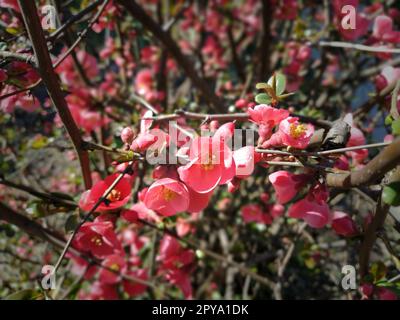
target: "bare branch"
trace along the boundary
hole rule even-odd
[[[37,14],[37,9],[34,1],[28,1],[18,0],[27,30],[32,43],[38,65],[39,72],[51,99],[58,112],[63,123],[72,141],[78,155],[86,188],[88,189],[92,186],[89,158],[87,151],[81,149],[82,138],[79,129],[74,121],[60,87],[58,77],[54,71],[49,53],[47,47],[46,42],[39,18]]]

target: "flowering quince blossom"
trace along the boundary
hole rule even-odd
[[[121,274],[126,272],[126,262],[123,256],[116,254],[114,255],[107,256],[105,260],[103,260],[102,265],[105,268],[101,268],[100,271],[99,276],[99,280],[103,283],[111,284],[115,284],[119,282],[121,279]]]
[[[344,121],[348,123],[351,127],[350,137],[347,143],[346,147],[348,147],[364,145],[366,142],[365,136],[361,130],[354,126],[352,114],[348,114],[344,117]],[[368,149],[359,149],[361,150],[357,150],[346,152],[346,154],[350,156],[355,164],[359,164],[363,162],[364,159],[368,157]]]
[[[98,271],[98,266],[94,265],[92,265],[86,260],[82,258],[72,254],[69,252],[65,255],[72,260],[73,264],[71,270],[72,272],[78,276],[83,276],[84,279],[89,280],[93,278],[96,274]]]
[[[306,175],[298,175],[285,171],[277,171],[269,175],[269,180],[273,186],[275,190],[277,199],[280,204],[284,204],[288,202],[296,195],[297,195],[300,189],[305,183]]]
[[[108,211],[112,211],[120,208],[126,204],[130,200],[131,192],[131,185],[128,177],[123,177],[117,184],[107,197],[105,201],[100,204],[96,210],[100,212]],[[88,190],[83,193],[79,202],[79,206],[82,210],[86,211],[90,211],[96,203],[102,196],[106,190],[110,187],[117,178],[119,174],[112,174],[105,179],[98,182],[89,190]]]
[[[84,300],[118,300],[119,296],[116,287],[113,285],[106,284],[99,281],[96,281],[91,285],[89,293],[85,293],[81,291],[79,293],[79,299]]]
[[[151,209],[164,216],[170,216],[174,215],[179,212],[182,212],[187,210],[189,206],[190,200],[189,192],[186,186],[182,183],[176,180],[168,178],[163,178],[155,182],[150,186],[145,195],[144,202],[147,208]]]
[[[157,261],[160,261],[161,265],[158,272],[164,275],[167,280],[181,289],[186,299],[192,298],[192,287],[190,281],[190,273],[192,268],[191,266],[195,257],[193,251],[184,249],[175,238],[168,235],[165,235],[160,242],[159,253],[157,257]]]
[[[396,43],[400,43],[400,31],[394,31],[393,28],[393,21],[391,17],[384,15],[380,15],[375,18],[373,26],[373,37],[380,41],[387,42]]]
[[[359,1],[357,0],[333,0],[333,6],[335,14],[335,24],[339,31],[342,37],[346,40],[353,41],[361,37],[367,33],[369,26],[370,22],[366,15],[359,10],[358,11]],[[348,5],[356,8],[355,13],[356,14],[355,21],[355,28],[343,28],[342,22],[348,12],[342,12],[342,8]]]
[[[233,151],[233,158],[235,163],[236,169],[235,177],[243,179],[249,177],[253,173],[256,162],[257,163],[260,161],[261,157],[259,153],[255,152],[255,148],[252,146],[246,146]]]
[[[314,228],[321,228],[330,223],[332,219],[332,215],[329,207],[326,202],[329,194],[325,186],[318,184],[311,188],[309,192],[306,197],[299,201],[293,204],[289,209],[288,213],[289,217],[293,218],[302,219],[310,226]]]
[[[294,117],[288,117],[280,123],[278,133],[280,137],[283,144],[289,146],[299,149],[304,149],[307,147],[314,132],[314,127],[310,124],[302,124],[298,122],[298,118]]]
[[[108,300],[139,297],[200,298],[241,297],[241,283],[256,284],[256,290],[248,290],[247,298],[273,297],[279,293],[270,288],[265,277],[282,278],[282,296],[310,297],[316,290],[296,284],[305,270],[309,277],[321,272],[319,279],[327,279],[341,259],[341,253],[319,244],[346,236],[346,254],[359,250],[380,216],[361,201],[363,194],[355,193],[349,198],[334,197],[340,190],[355,187],[365,178],[365,192],[387,202],[397,187],[389,176],[399,136],[400,95],[395,96],[400,73],[395,53],[400,41],[400,13],[396,1],[334,0],[325,2],[289,0],[247,1],[210,0],[199,6],[196,1],[173,1],[166,6],[156,0],[130,2],[112,0],[87,6],[84,0],[79,9],[75,1],[65,3],[60,19],[68,24],[67,12],[80,17],[79,23],[71,27],[71,32],[85,27],[94,40],[87,44],[83,33],[74,51],[68,40],[42,26],[50,54],[42,57],[31,25],[23,23],[31,18],[45,18],[41,8],[47,1],[36,1],[37,9],[27,11],[21,0],[0,0],[2,32],[0,76],[0,218],[0,243],[4,232],[17,256],[47,264],[69,258],[71,269],[59,268],[57,276],[65,277],[65,284],[74,282],[73,290],[65,290],[65,298]],[[371,244],[371,259],[360,259],[361,283],[359,291],[345,292],[321,283],[317,294],[366,299],[396,300],[395,283],[389,280],[396,267],[387,251]],[[69,229],[76,210],[87,218],[79,224],[61,257],[31,239],[29,228],[11,226],[19,217],[48,231]],[[285,247],[293,257],[286,266],[292,271],[293,278],[282,277],[275,258]],[[56,74],[39,73],[37,64],[43,57]],[[296,243],[296,233],[303,224],[315,229]],[[38,275],[21,261],[15,264],[32,279]],[[33,191],[36,185],[44,189],[22,197],[14,189]],[[233,245],[224,263],[223,253],[225,239]],[[391,237],[395,230],[382,225],[379,231]],[[70,137],[75,148],[70,148],[61,143]],[[350,135],[341,123],[342,118],[350,127]],[[156,291],[148,291],[148,283],[157,285]],[[274,259],[258,259],[265,252]],[[228,272],[240,264],[240,273]],[[49,216],[51,224],[38,221]],[[31,190],[22,185],[32,181]],[[21,167],[29,169],[16,176]],[[270,80],[261,79],[272,72]],[[50,165],[42,164],[48,156]]]
[[[189,156],[190,162],[187,164],[178,168],[178,171],[180,179],[197,193],[208,193],[213,190],[219,185],[228,183],[235,176],[235,164],[233,158],[233,153],[221,138],[224,134],[219,132],[218,130],[226,130],[219,128],[214,137],[198,137],[193,140],[189,150]]]
[[[254,122],[259,125],[259,134],[263,141],[269,139],[272,133],[273,128],[278,125],[285,119],[289,116],[289,112],[283,109],[279,109],[266,105],[260,104],[262,105],[257,105],[253,108],[249,108],[247,111],[250,117],[250,120]]]
[[[338,211],[334,211],[333,213],[332,222],[332,226],[333,230],[339,235],[342,235],[348,237],[353,236],[358,233],[357,227],[353,219],[347,214],[343,212]]]
[[[263,215],[264,215],[262,210],[260,206],[255,204],[250,204],[243,206],[241,209],[242,219],[243,217],[244,222],[248,223],[253,222],[263,223],[264,222]]]
[[[123,280],[123,287],[125,292],[131,297],[135,297],[141,295],[146,292],[147,288],[147,286],[146,285],[135,281],[127,280]],[[138,270],[128,271],[127,270],[126,275],[130,277],[140,279],[144,281],[148,281],[148,271],[145,269],[136,269]]]
[[[400,68],[395,68],[391,66],[387,66],[383,68],[381,73],[377,76],[375,80],[375,84],[377,88],[378,91],[382,91],[384,89],[389,85],[393,83],[398,79],[400,78]]]
[[[0,0],[0,7],[13,9],[14,10],[18,12],[20,12],[20,9],[17,0]]]
[[[302,199],[291,206],[288,213],[290,217],[295,218],[302,219],[310,226],[314,228],[321,228],[328,224],[330,220],[330,211],[328,205],[325,203],[319,203],[306,197],[306,198]]]
[[[120,243],[118,240],[114,231],[113,224],[110,222],[87,222],[82,225],[77,234],[74,240],[74,243],[77,249],[84,251],[89,251],[96,257],[100,259],[106,258],[108,256],[115,253],[122,253],[122,248]]]

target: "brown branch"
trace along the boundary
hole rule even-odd
[[[4,204],[0,202],[0,220],[3,220],[16,226],[28,234],[35,237],[49,242],[59,247],[61,242],[65,240],[62,235],[54,231],[47,230],[39,224],[37,222],[33,221]]]
[[[382,179],[386,173],[395,168],[400,162],[400,138],[399,137],[383,150],[364,167],[362,169],[348,173],[343,174],[337,173],[331,173],[327,174],[326,179],[328,186],[332,187],[347,188],[363,186],[372,184]]]
[[[258,80],[262,81],[266,78],[270,72],[269,70],[270,66],[270,47],[272,39],[271,34],[271,30],[272,16],[273,12],[272,5],[270,0],[262,0],[262,34],[261,45],[259,51],[259,57],[260,69],[258,77]]]
[[[90,169],[89,157],[87,152],[81,148],[82,138],[79,129],[74,121],[60,87],[57,75],[54,71],[50,55],[47,48],[46,42],[39,18],[37,14],[37,9],[34,1],[28,1],[18,0],[24,20],[25,25],[32,43],[38,65],[39,72],[46,87],[49,95],[53,103],[56,108],[77,152],[81,167],[84,181],[86,189],[89,189],[92,185]]]
[[[180,118],[184,118],[198,120],[205,120],[210,121],[214,120],[223,121],[248,121],[250,116],[246,113],[230,113],[214,114],[210,114],[190,112],[183,110],[176,110],[175,113],[171,114],[155,116],[145,119],[150,119],[156,122],[176,120]],[[332,122],[325,120],[316,119],[311,117],[295,114],[291,114],[291,116],[299,118],[300,121],[307,122],[319,127],[323,128],[328,129],[332,126]]]
[[[377,233],[382,227],[387,216],[390,205],[383,203],[381,196],[377,203],[374,216],[371,222],[368,226],[365,232],[363,241],[361,245],[359,258],[360,272],[361,280],[368,274],[368,270],[371,251],[374,244],[377,238]]]
[[[207,84],[204,79],[199,77],[197,72],[190,61],[182,52],[179,47],[173,39],[170,34],[166,32],[145,12],[143,8],[134,1],[124,0],[118,0],[119,3],[135,18],[158,39],[161,41],[184,71],[191,80],[193,84],[201,93],[204,99],[216,109],[220,112],[224,112],[225,111],[222,103],[220,99]]]
[[[237,46],[234,38],[233,27],[233,21],[230,21],[227,32],[228,34],[228,39],[233,61],[238,75],[242,82],[244,83],[246,80],[245,70],[244,69],[241,61],[239,56],[237,52]]]
[[[0,202],[0,219],[16,226],[20,229],[25,232],[29,235],[49,243],[55,246],[56,248],[61,249],[65,247],[65,240],[63,236],[57,232],[46,228],[42,226],[35,221],[31,220],[15,210]],[[101,268],[105,269],[116,274],[120,275],[122,279],[146,285],[150,287],[155,287],[153,283],[148,281],[143,280],[135,277],[122,274],[115,270],[102,265],[101,261],[92,258],[86,254],[80,252],[74,248],[70,248],[71,252],[75,255],[84,259],[90,263],[94,264]]]
[[[64,206],[68,208],[75,208],[76,204],[70,200],[62,199],[58,197],[48,193],[40,192],[30,187],[25,185],[19,184],[3,179],[0,178],[0,185],[3,185],[16,189],[26,192],[32,195],[33,196],[60,206]]]

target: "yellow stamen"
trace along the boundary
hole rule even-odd
[[[121,192],[117,190],[113,189],[107,197],[108,200],[112,202],[117,201],[119,201],[121,198]]]
[[[297,139],[301,137],[306,131],[307,130],[306,126],[302,124],[297,124],[293,123],[291,124],[290,125],[290,134],[293,138]]]
[[[96,236],[94,236],[91,240],[96,246],[100,246],[102,245],[102,241],[100,237]]]
[[[203,169],[207,171],[212,170],[214,167],[213,160],[215,157],[215,156],[210,154],[208,157],[207,162],[203,164],[202,165]]]
[[[177,193],[170,189],[166,187],[164,187],[162,191],[162,195],[163,197],[166,201],[170,201],[174,199],[177,195]]]
[[[110,269],[115,271],[119,271],[120,268],[118,264],[115,263],[111,265],[110,268]]]

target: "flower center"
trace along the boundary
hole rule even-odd
[[[293,138],[297,139],[301,137],[306,131],[306,126],[302,124],[297,124],[294,123],[290,124],[290,134]]]
[[[115,263],[111,265],[110,268],[110,269],[115,271],[119,271],[120,268],[118,264],[116,263]]]
[[[91,240],[91,242],[92,242],[97,246],[101,246],[103,242],[102,243],[102,239],[98,236],[94,236]]]
[[[213,160],[215,157],[215,156],[210,154],[210,156],[209,154],[207,159],[206,157],[206,163],[202,164],[202,168],[207,171],[212,170],[214,167]]]
[[[173,200],[177,195],[177,193],[170,189],[166,187],[164,187],[162,191],[162,195],[164,199],[164,200],[169,201]]]
[[[119,201],[121,198],[121,192],[117,190],[113,189],[107,197],[108,200],[112,202],[117,201]]]

